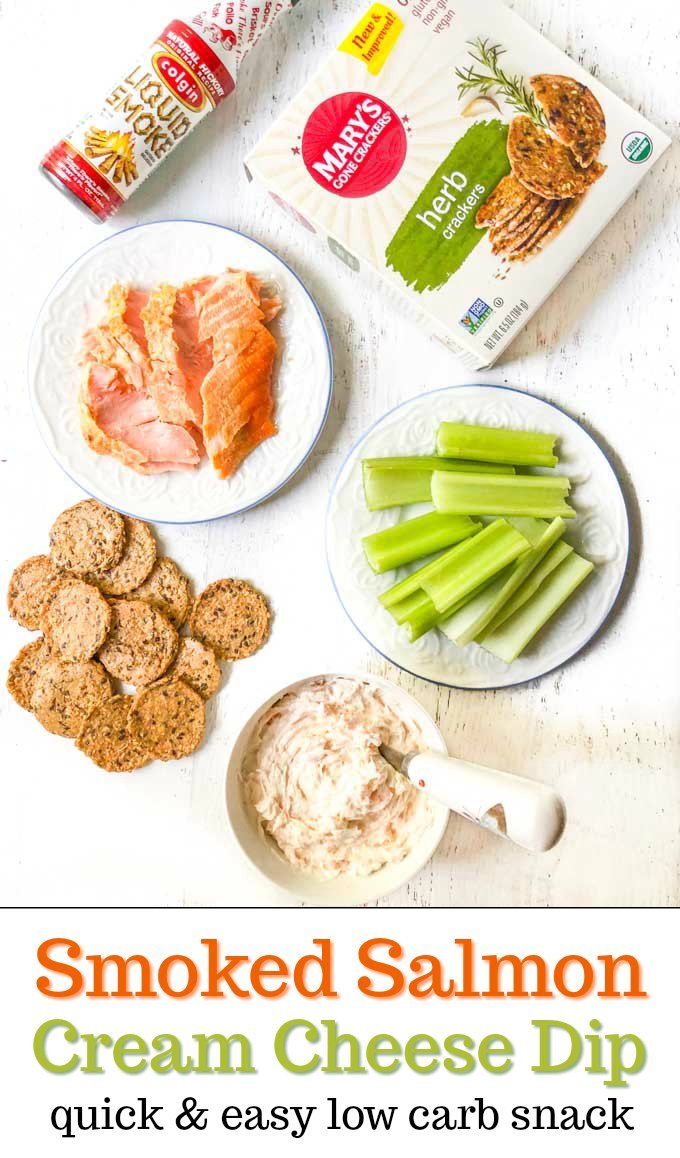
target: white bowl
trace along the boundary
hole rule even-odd
[[[253,810],[244,800],[240,772],[247,747],[254,729],[264,712],[283,695],[296,690],[313,679],[345,678],[366,681],[388,692],[421,726],[425,741],[432,750],[446,753],[447,748],[439,728],[421,705],[395,684],[380,677],[364,673],[322,673],[296,681],[273,694],[251,715],[235,741],[229,757],[226,779],[226,804],[229,821],[241,851],[255,869],[275,885],[307,903],[318,905],[356,905],[369,903],[401,887],[417,874],[432,857],[444,834],[450,813],[446,807],[432,800],[432,820],[408,855],[401,861],[386,866],[371,875],[363,877],[340,876],[331,880],[322,880],[295,867],[285,860],[272,839],[262,832]]]

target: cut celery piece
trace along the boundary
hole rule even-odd
[[[567,556],[573,552],[573,547],[563,540],[559,539],[513,595],[497,613],[484,630],[478,633],[476,641],[481,644],[486,635],[494,631],[530,599],[538,590],[547,577],[558,567]]]
[[[514,475],[516,471],[513,465],[507,464],[489,463],[446,458],[438,455],[428,455],[426,456],[394,456],[362,459],[362,466],[381,470],[418,471],[439,469],[457,472],[484,473],[504,475]]]
[[[440,616],[431,600],[421,589],[415,597],[410,597],[411,606],[408,615],[401,620],[410,643],[416,642],[421,636],[436,627]]]
[[[485,637],[481,646],[509,665],[517,658],[541,629],[555,614],[593,570],[593,564],[572,551],[547,578],[533,597],[500,627]]]
[[[436,613],[436,609],[427,595],[419,588],[414,592],[407,596],[402,600],[387,609],[392,616],[399,625],[409,621],[413,617],[418,617],[422,612],[426,612],[430,609]]]
[[[414,595],[421,587],[423,579],[441,562],[451,557],[455,551],[459,550],[464,544],[456,544],[435,558],[414,571],[403,579],[394,584],[378,597],[381,604],[386,608],[390,609],[408,597]]]
[[[403,622],[410,643],[414,643],[423,635],[438,626],[443,617],[442,613],[438,612],[431,600],[421,591],[422,599],[417,608],[412,609],[410,614]],[[468,595],[454,605],[453,611],[457,610],[469,599]]]
[[[432,601],[421,588],[413,594],[408,596],[399,603],[387,609],[399,625],[404,625],[410,642],[414,642],[427,632],[440,624],[442,620],[455,613],[469,601],[472,596],[468,594],[443,613],[438,612]]]
[[[472,593],[484,583],[495,576],[529,548],[529,543],[523,535],[504,520],[498,518],[477,535],[454,548],[448,558],[442,557],[432,563],[432,568],[421,578],[420,585],[440,612],[444,612],[465,595]]]
[[[363,538],[362,545],[368,562],[374,572],[380,574],[431,554],[471,536],[482,526],[466,516],[453,516],[432,512],[403,522]]]
[[[459,636],[478,620],[479,616],[490,606],[495,597],[502,589],[512,571],[512,565],[503,571],[481,590],[475,592],[469,600],[449,617],[444,618],[438,625],[443,634],[455,644],[459,646]]]
[[[523,466],[553,467],[559,462],[554,452],[557,435],[527,431],[490,427],[453,422],[441,422],[437,434],[437,453],[443,456]]]
[[[459,475],[436,471],[432,474],[431,487],[432,499],[437,510],[443,513],[477,515],[503,515],[530,516],[534,518],[574,518],[575,513],[565,500],[565,495],[569,492],[570,482],[566,476],[525,476],[503,477],[471,474]]]
[[[528,517],[507,516],[507,521],[525,536],[532,547],[537,546],[541,539],[549,524],[546,520]]]
[[[489,625],[495,616],[520,587],[562,535],[565,529],[564,520],[557,518],[547,525],[543,522],[543,532],[537,544],[518,559],[484,595],[474,600],[475,606],[474,610],[468,605],[463,613],[442,625],[442,631],[461,648],[476,639]]]
[[[362,473],[365,498],[368,509],[374,511],[399,506],[431,501],[430,484],[433,470],[437,469],[445,472],[466,473],[464,472],[514,474],[514,467],[453,461],[430,456],[397,458],[367,459],[362,462]]]
[[[395,469],[375,467],[364,461],[362,465],[363,488],[367,507],[371,512],[398,506],[431,501],[431,485],[432,471],[428,468],[417,470],[410,469],[401,471]]]

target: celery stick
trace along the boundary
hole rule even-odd
[[[420,590],[415,597],[410,597],[411,606],[408,614],[402,621],[410,642],[415,642],[423,635],[435,627],[439,618],[439,614],[431,600]]]
[[[509,665],[517,658],[540,630],[554,615],[593,570],[593,564],[573,552],[561,563],[543,583],[536,594],[501,626],[484,638],[482,646]]]
[[[363,488],[367,507],[371,512],[398,506],[431,501],[431,483],[432,471],[428,468],[417,470],[410,469],[401,471],[395,469],[374,467],[365,461],[362,465]]]
[[[472,615],[468,607],[464,622],[456,617],[442,626],[443,632],[461,648],[476,639],[488,626],[494,617],[521,586],[564,532],[565,528],[564,520],[558,518],[544,528],[543,534],[538,544],[521,556],[494,586],[485,593],[485,597],[475,601],[476,605],[476,615]]]
[[[433,470],[438,469],[446,472],[501,473],[514,474],[514,467],[453,461],[430,456],[407,458],[365,459],[362,464],[362,473],[365,498],[368,509],[374,511],[391,507],[431,501],[430,484]]]
[[[529,543],[524,536],[504,520],[498,518],[477,535],[453,548],[449,558],[441,557],[432,564],[432,568],[421,578],[420,585],[440,612],[444,612],[465,595],[473,592],[489,579],[495,576],[521,554],[529,549]]]
[[[439,627],[443,634],[455,644],[462,647],[459,641],[459,636],[471,626],[475,624],[481,614],[491,605],[497,594],[501,592],[512,571],[512,565],[504,570],[480,591],[476,591],[468,601],[450,616],[445,617],[440,623]]]
[[[419,588],[415,593],[409,596],[388,610],[398,624],[405,626],[410,642],[414,642],[428,631],[440,624],[442,620],[455,613],[471,599],[470,593],[458,601],[443,613],[438,612],[431,599]]]
[[[415,642],[423,635],[437,626],[442,621],[442,614],[438,612],[431,600],[424,592],[420,592],[422,598],[417,607],[412,608],[410,614],[404,621],[404,626],[410,642]],[[465,597],[455,604],[453,610],[457,610],[470,596]]]
[[[421,587],[422,581],[431,570],[436,568],[439,563],[451,557],[463,544],[456,544],[429,562],[414,571],[406,577],[394,584],[378,597],[381,604],[389,610],[403,600],[417,592]]]
[[[508,516],[507,521],[519,531],[529,542],[532,547],[537,546],[541,539],[549,524],[546,520],[528,517],[522,517]]]
[[[559,460],[553,453],[557,435],[519,430],[481,426],[452,422],[441,422],[437,434],[437,454],[449,457],[526,466],[554,467]]]
[[[477,515],[519,515],[537,518],[573,518],[576,514],[564,499],[570,488],[570,481],[565,475],[497,477],[487,475],[463,474],[455,475],[444,472],[435,471],[432,476],[431,487],[432,499],[436,509],[443,513]]]
[[[420,587],[417,590],[400,601],[387,609],[392,616],[399,625],[409,621],[412,616],[417,616],[424,611],[430,610],[436,613],[436,609],[429,598]]]
[[[368,458],[362,460],[362,465],[381,470],[418,471],[439,469],[457,472],[483,473],[503,475],[512,475],[516,473],[514,465],[505,464],[489,463],[446,458],[438,455],[429,455],[425,456],[407,456]]]
[[[538,590],[545,580],[574,549],[563,540],[559,540],[548,552],[543,559],[515,593],[497,613],[484,630],[478,633],[476,641],[481,644],[486,635],[494,631],[530,599]]]
[[[513,530],[505,520],[496,520],[475,535],[468,541],[459,542],[412,572],[379,595],[379,601],[388,611],[423,588],[428,577],[457,558],[457,554],[469,546],[469,542],[484,537],[485,541],[498,535],[498,532],[491,529],[500,526],[506,528],[505,534]],[[524,551],[530,546],[524,535],[514,530],[514,535],[521,541]],[[489,576],[483,576],[476,586],[480,586]]]
[[[466,516],[453,516],[432,512],[403,522],[363,538],[362,543],[367,560],[373,571],[379,574],[431,554],[473,535],[482,526]]]

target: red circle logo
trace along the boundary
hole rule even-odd
[[[308,119],[302,138],[302,158],[309,174],[318,185],[336,195],[349,198],[361,198],[377,193],[387,186],[398,174],[406,158],[407,142],[404,127],[396,112],[381,98],[363,92],[344,92],[326,100],[316,107]]]

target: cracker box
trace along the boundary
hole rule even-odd
[[[247,158],[247,168],[299,222],[323,237],[331,251],[356,271],[367,263],[405,294],[431,329],[472,368],[490,367],[629,196],[670,143],[667,137],[496,0],[458,0],[453,8],[444,0],[397,0],[391,7],[378,2],[360,13],[337,48]]]

